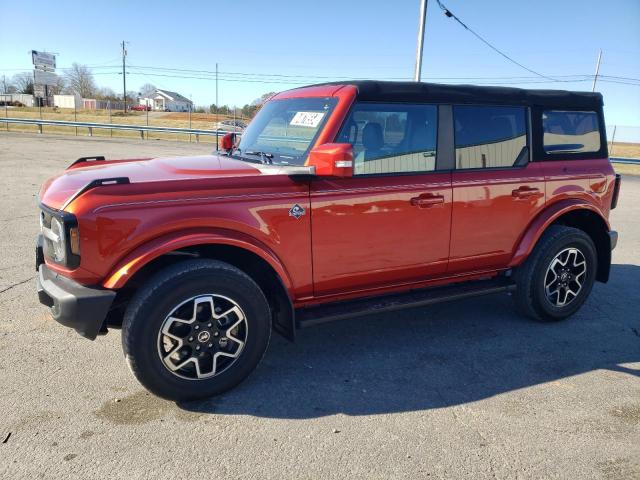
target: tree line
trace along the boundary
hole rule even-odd
[[[91,69],[85,65],[74,63],[62,76],[56,74],[56,84],[48,86],[49,95],[69,94],[87,98],[101,100],[122,101],[122,94],[108,87],[99,87],[96,83]],[[34,81],[33,72],[24,72],[14,75],[10,79],[5,78],[2,86],[4,94],[16,93],[34,95]],[[248,118],[252,118],[266,100],[272,96],[275,92],[269,92],[256,99],[252,102],[236,109],[236,113]],[[156,85],[146,83],[140,87],[139,91],[126,91],[127,102],[137,103],[138,98],[146,98],[152,96],[156,90]],[[208,109],[211,114],[233,115],[233,107],[226,105],[219,106],[212,104]],[[196,107],[193,111],[205,113],[205,107]]]

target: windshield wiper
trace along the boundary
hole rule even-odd
[[[248,150],[244,152],[246,154],[260,156],[262,163],[267,164],[272,164],[273,154],[261,151],[252,151]]]

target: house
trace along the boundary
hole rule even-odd
[[[84,103],[82,98],[78,95],[68,94],[70,95],[53,95],[53,103],[55,107],[72,109],[77,108],[84,108]]]
[[[139,99],[139,104],[149,106],[154,110],[178,112],[188,112],[192,107],[192,102],[187,98],[175,92],[166,90],[156,89],[156,92],[150,97]]]

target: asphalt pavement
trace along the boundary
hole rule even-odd
[[[208,478],[261,479],[346,478],[387,479],[448,478],[563,478],[640,479],[640,177],[624,177],[619,205],[610,218],[620,237],[609,284],[597,284],[585,306],[572,319],[556,324],[539,324],[517,316],[508,295],[499,295],[322,325],[300,331],[296,343],[290,343],[275,335],[263,363],[249,379],[230,393],[202,402],[176,404],[151,396],[137,383],[124,362],[118,330],[91,342],[50,320],[35,296],[34,239],[38,229],[35,195],[41,183],[80,156],[99,155],[115,158],[209,153],[211,146],[186,143],[8,133],[0,131],[0,402],[0,479]]]

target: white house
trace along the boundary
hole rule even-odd
[[[187,98],[175,92],[160,89],[156,89],[156,92],[150,97],[139,99],[139,104],[149,106],[154,110],[178,112],[188,112],[192,106],[192,102]]]

